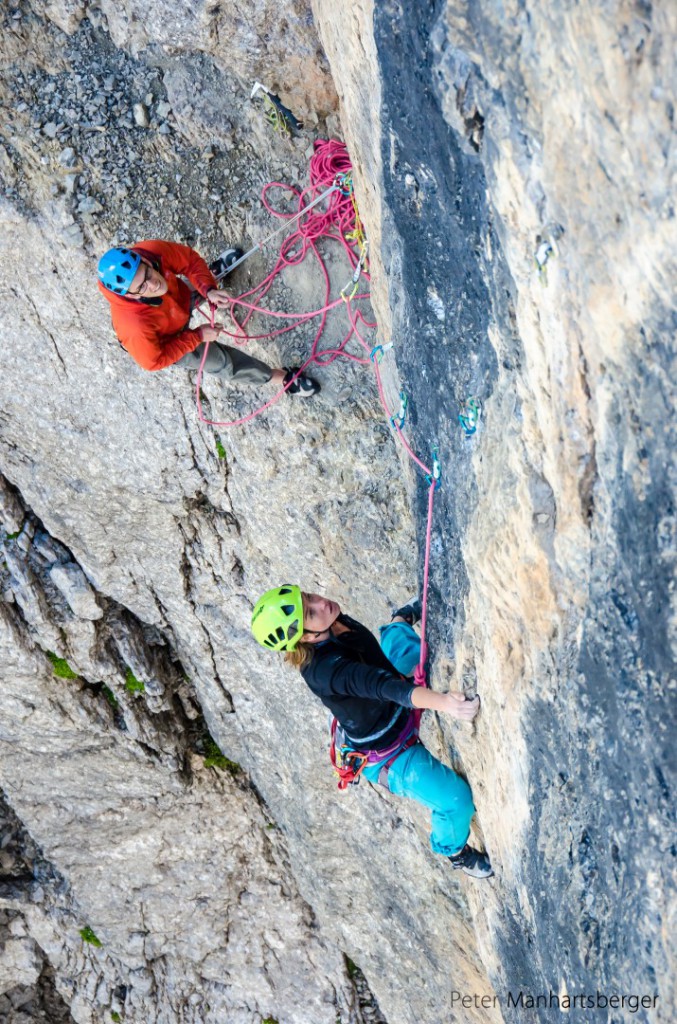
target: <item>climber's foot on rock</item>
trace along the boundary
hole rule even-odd
[[[486,853],[482,853],[466,844],[458,854],[448,857],[454,869],[461,870],[472,877],[477,878],[487,878],[493,876],[494,873],[488,857]]]
[[[416,598],[407,603],[406,605],[392,612],[391,619],[402,618],[412,626],[421,620],[422,607],[420,599]]]
[[[310,397],[320,392],[321,386],[318,381],[303,374],[296,376],[299,372],[299,368],[285,368],[285,374],[283,380],[283,384],[286,388],[287,394],[302,397]]]

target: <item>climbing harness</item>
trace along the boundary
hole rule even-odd
[[[391,766],[400,754],[418,741],[420,722],[422,711],[415,708],[407,717],[405,725],[395,740],[387,748],[380,750],[356,749],[336,718],[332,718],[330,729],[330,760],[338,779],[337,788],[343,792],[351,785],[358,785],[362,773],[367,765],[384,761],[379,771],[378,782],[388,789],[388,773]],[[373,740],[379,735],[366,738]],[[391,722],[384,731],[389,731]]]
[[[281,99],[262,83],[256,81],[249,98],[254,100],[258,94],[262,95],[264,115],[267,121],[275,131],[286,137],[296,136],[303,128],[303,122],[296,118],[289,108],[282,104]]]
[[[406,750],[418,742],[418,727],[415,732],[391,755],[379,769],[378,780],[378,784],[389,790],[390,788],[388,780],[390,768],[397,758]]]

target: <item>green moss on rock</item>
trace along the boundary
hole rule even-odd
[[[52,665],[53,673],[57,677],[65,679],[74,679],[78,678],[78,674],[72,670],[67,661],[54,653],[48,650],[47,656]]]
[[[128,667],[126,672],[125,681],[125,687],[127,691],[131,693],[144,692],[145,690],[145,684],[134,676],[132,670]]]

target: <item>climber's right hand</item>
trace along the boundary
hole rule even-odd
[[[467,699],[463,693],[456,691],[451,692],[441,695],[445,705],[442,710],[453,717],[465,721],[472,721],[477,714],[480,706],[480,701],[478,695],[471,699]]]
[[[224,326],[217,324],[213,328],[209,325],[204,325],[197,329],[202,343],[217,341],[220,334],[224,331]]]

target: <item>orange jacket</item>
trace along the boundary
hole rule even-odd
[[[168,289],[159,306],[148,305],[111,292],[99,282],[99,289],[111,306],[113,327],[122,345],[143,369],[158,370],[171,365],[196,348],[202,342],[198,331],[187,329],[191,311],[191,293],[189,287],[177,275],[184,275],[203,297],[217,284],[204,260],[191,247],[160,240],[141,241],[132,247],[135,252],[157,265],[159,271],[167,281]]]

